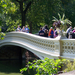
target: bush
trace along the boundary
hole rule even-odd
[[[75,70],[75,58],[73,62],[72,62],[69,60],[67,60],[66,65],[67,68],[64,70],[62,71],[67,72]]]
[[[1,32],[1,26],[0,29],[0,40],[3,40],[5,35],[5,33]]]
[[[36,74],[34,75],[50,75],[57,74],[59,69],[62,68],[60,67],[64,65],[63,64],[65,60],[66,59],[58,59],[54,60],[54,59],[45,58],[44,60],[35,60],[32,62],[28,62],[27,67],[20,69],[21,74],[23,71],[28,71],[26,70],[31,69],[36,70]]]

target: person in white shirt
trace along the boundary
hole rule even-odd
[[[25,30],[25,26],[22,26],[24,27],[20,30],[23,32],[27,31]]]
[[[66,34],[67,32],[66,36],[68,39],[70,31],[72,31],[72,26],[71,26],[67,29]]]
[[[21,29],[19,25],[18,26],[16,30],[17,31],[21,31]]]

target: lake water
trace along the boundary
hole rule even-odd
[[[20,71],[21,68],[25,67],[26,61],[27,60],[21,60],[23,61],[19,60],[0,60],[0,75],[30,75],[34,75],[34,72],[32,71],[28,72],[24,72],[21,74]]]

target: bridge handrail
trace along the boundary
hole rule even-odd
[[[27,49],[34,53],[36,53],[36,54],[41,56],[44,57],[51,57],[52,56],[54,58],[59,58],[57,57],[65,58],[74,59],[75,57],[75,39],[66,39],[65,36],[58,35],[58,37],[54,39],[55,38],[51,39],[53,38],[49,38],[38,36],[33,34],[21,32],[11,32],[7,33],[4,40],[0,40],[0,46],[7,45],[17,45]]]

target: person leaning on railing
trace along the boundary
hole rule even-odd
[[[72,26],[71,26],[67,29],[66,34],[67,32],[66,37],[69,38],[70,32],[71,30],[72,32]]]
[[[39,36],[44,36],[44,30],[43,32],[42,27],[40,27]]]
[[[72,38],[74,38],[75,40],[75,28],[74,26],[73,35],[72,33]]]
[[[16,30],[17,31],[21,31],[21,29],[19,25],[18,26]]]
[[[24,25],[23,28],[21,30],[22,32],[26,32],[25,27]]]
[[[54,32],[53,27],[51,27],[48,34],[48,37],[53,38],[54,38]]]
[[[28,25],[26,25],[25,30],[26,33],[29,33],[29,30]]]

